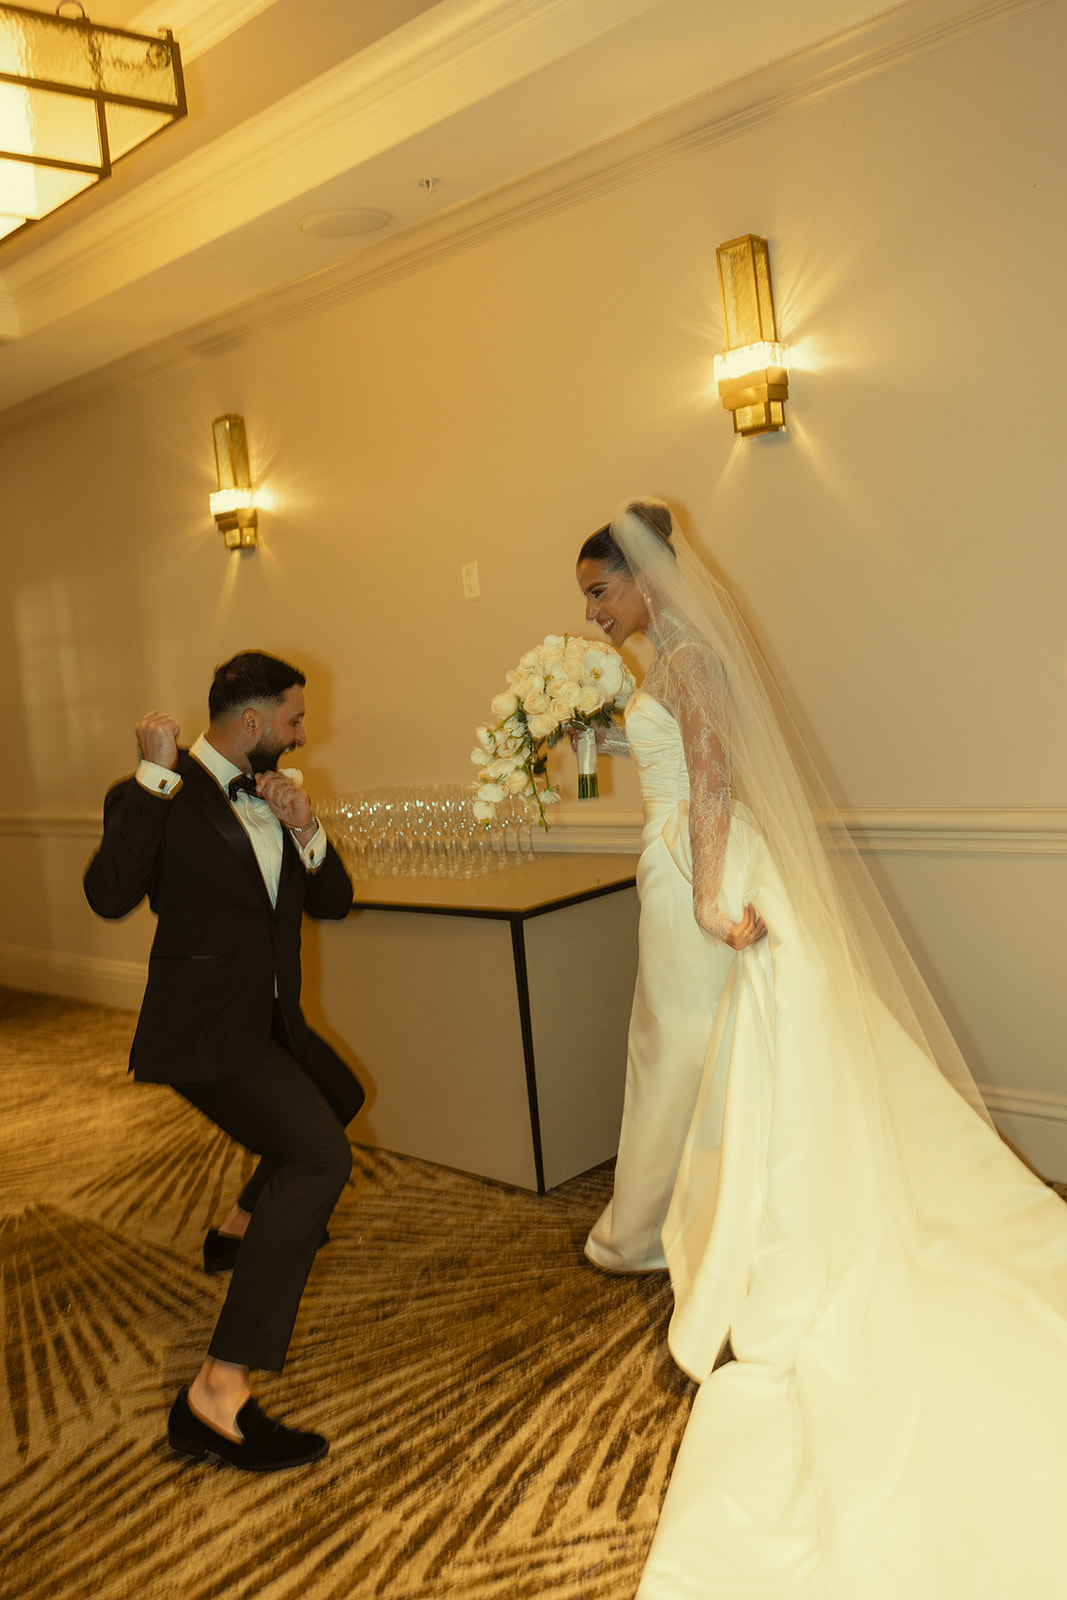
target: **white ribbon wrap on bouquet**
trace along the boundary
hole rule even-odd
[[[578,768],[578,799],[594,798],[598,796],[596,731],[591,727],[581,727],[577,733],[576,749]]]

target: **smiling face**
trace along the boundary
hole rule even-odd
[[[263,772],[275,770],[280,757],[305,744],[306,736],[304,728],[305,700],[303,686],[293,684],[277,703],[261,703],[259,707],[249,709],[260,714],[254,731],[258,736],[255,743],[247,750],[247,760],[252,772]]]
[[[634,632],[646,629],[650,621],[649,612],[639,585],[627,570],[611,570],[604,561],[584,559],[577,563],[578,584],[586,598],[586,620],[598,624],[612,644],[617,647]]]

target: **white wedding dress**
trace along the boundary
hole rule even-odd
[[[668,1263],[676,1299],[669,1340],[675,1360],[700,1383],[639,1592],[640,1600],[1008,1600],[1067,1595],[1067,1208],[1013,1156],[864,982],[831,984],[803,908],[790,904],[774,860],[743,805],[731,806],[718,902],[734,922],[752,902],[769,927],[769,938],[740,954],[706,940],[693,921],[686,762],[676,719],[643,689],[628,708],[627,735],[641,774],[646,809],[639,882],[642,893],[641,953],[616,1193],[586,1246],[593,1260],[617,1270]],[[736,1359],[712,1370],[728,1334]]]
[[[640,772],[645,815],[636,885],[640,901],[639,961],[629,1033],[624,1108],[612,1199],[587,1238],[586,1255],[604,1270],[631,1272],[666,1267],[661,1235],[701,1084],[720,993],[732,965],[733,950],[704,936],[694,919],[691,881],[680,872],[672,856],[686,827],[690,784],[676,721],[656,700],[640,689],[627,707],[625,731]]]

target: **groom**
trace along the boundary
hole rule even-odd
[[[299,1006],[301,914],[342,920],[352,905],[352,886],[297,780],[277,764],[286,753],[304,745],[304,674],[275,656],[247,650],[217,668],[209,695],[210,724],[187,751],[178,749],[179,725],[167,714],[150,711],[135,725],[141,765],[105,797],[103,840],[85,872],[85,892],[92,909],[107,919],[124,917],[147,896],[158,921],[130,1063],[137,1080],[167,1084],[262,1160],[220,1231],[210,1230],[203,1249],[207,1270],[233,1269],[230,1287],[203,1366],[170,1410],[169,1439],[178,1451],[259,1472],[300,1465],[327,1453],[321,1435],[291,1429],[267,1417],[250,1394],[250,1369],[281,1371],[306,1278],[352,1164],[345,1127],[362,1104],[363,1090],[338,1056],[308,1028]]]

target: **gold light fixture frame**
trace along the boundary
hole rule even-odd
[[[179,47],[168,30],[154,36],[91,24],[78,0],[63,0],[54,15],[0,2],[0,239],[16,234],[110,175],[113,163],[188,113]],[[79,17],[60,16],[63,5],[77,5]]]
[[[211,511],[228,549],[256,548],[258,544],[258,516],[254,501],[244,419],[238,414],[229,413],[214,419],[212,426],[219,490],[210,496]]]
[[[788,397],[788,372],[786,351],[778,339],[767,239],[749,233],[718,247],[716,254],[726,345],[725,354],[715,357],[716,384],[725,409],[732,413],[735,433],[746,437],[778,431],[785,428],[785,402]]]

